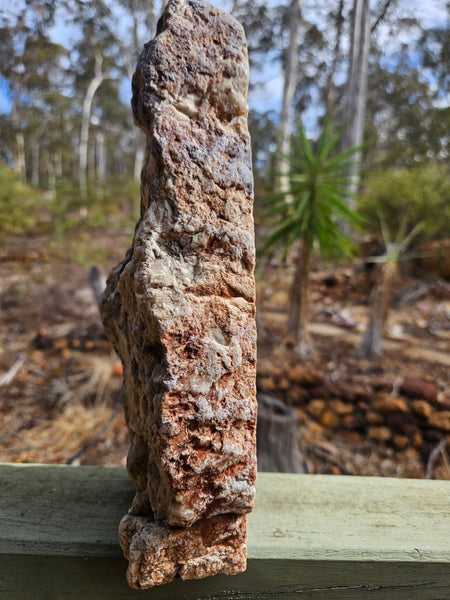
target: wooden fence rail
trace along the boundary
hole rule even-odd
[[[177,581],[168,585],[140,592],[129,589],[125,581],[126,562],[122,557],[117,538],[118,523],[130,504],[134,488],[122,468],[22,465],[0,465],[0,600],[122,600],[135,599],[168,600],[321,599],[450,600],[450,482],[333,476],[259,474],[256,507],[249,519],[248,566],[246,573],[232,577],[220,576],[198,581]]]

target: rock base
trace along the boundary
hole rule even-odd
[[[241,573],[246,570],[246,515],[227,514],[197,521],[191,528],[172,528],[142,516],[126,515],[121,522],[119,532],[121,546],[125,556],[129,561],[127,576],[128,583],[132,588],[143,589],[170,582],[177,577],[184,579],[199,579],[220,573],[230,575]]]

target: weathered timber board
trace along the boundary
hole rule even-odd
[[[450,482],[368,478],[274,474],[259,474],[255,510],[249,519],[249,565],[246,574],[231,577],[219,576],[199,581],[177,582],[143,592],[136,592],[127,587],[125,579],[126,564],[117,542],[117,525],[133,494],[134,488],[123,469],[113,468],[22,465],[0,465],[0,599],[47,600],[64,598],[89,600],[142,598],[183,600],[303,598],[450,600]]]
[[[0,555],[0,599],[5,600],[216,600],[338,600],[450,600],[450,590],[448,564],[432,564],[323,561],[323,562],[308,561],[250,560],[247,570],[244,574],[233,576],[217,576],[201,580],[185,581],[177,580],[170,584],[144,591],[131,590],[126,583],[127,562],[121,558],[97,558],[28,556]]]

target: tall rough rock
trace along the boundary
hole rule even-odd
[[[155,39],[144,47],[134,76],[132,105],[135,122],[147,135],[146,158],[142,173],[141,216],[137,224],[133,243],[124,260],[111,272],[101,304],[104,325],[124,365],[123,405],[132,440],[127,465],[137,491],[129,513],[120,524],[120,541],[129,562],[128,581],[133,587],[142,588],[171,581],[175,577],[198,578],[218,573],[236,574],[246,567],[246,514],[253,508],[256,461],[255,427],[256,423],[256,344],[254,271],[253,192],[250,143],[247,126],[248,59],[243,29],[230,15],[197,0],[170,0],[160,21]]]

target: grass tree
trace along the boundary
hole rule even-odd
[[[302,125],[299,120],[292,142],[291,155],[283,157],[290,167],[287,189],[270,197],[271,205],[267,213],[270,224],[270,232],[264,246],[265,250],[277,245],[281,247],[284,258],[295,243],[297,247],[295,272],[290,291],[288,327],[288,336],[294,340],[295,351],[302,356],[309,356],[312,352],[312,343],[308,332],[309,318],[309,278],[313,250],[317,246],[323,258],[333,258],[344,255],[350,255],[354,246],[345,231],[343,224],[357,225],[358,217],[348,206],[348,188],[352,172],[354,155],[359,149],[355,148],[339,153],[337,149],[340,141],[340,135],[333,131],[329,123],[325,124],[317,143],[312,143],[308,138]]]
[[[395,241],[391,241],[391,237],[383,217],[379,218],[385,248],[385,252],[380,256],[373,257],[369,260],[375,264],[377,268],[376,279],[370,295],[369,302],[370,308],[368,325],[362,337],[358,354],[360,358],[372,359],[382,355],[382,342],[383,334],[387,324],[388,316],[393,294],[399,278],[399,260],[412,257],[404,254],[411,243],[423,228],[424,222],[418,223],[409,233],[405,235],[405,226],[406,220],[404,220],[397,234]]]

